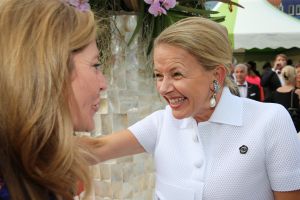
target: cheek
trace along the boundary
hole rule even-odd
[[[179,81],[175,83],[174,84],[174,88],[183,95],[189,98],[194,98],[192,97],[196,94],[194,93],[198,93],[200,92],[199,89],[200,88],[198,84],[196,82],[192,81]]]
[[[85,95],[91,95],[97,93],[97,85],[99,81],[97,78],[97,76],[91,72],[83,72],[85,73],[78,74],[78,75],[75,80],[73,80],[72,84],[74,92],[75,93],[79,94],[80,96]]]
[[[161,95],[163,95],[163,93],[161,89],[164,89],[160,87],[162,87],[162,81],[156,81],[155,85],[156,83],[156,88],[157,92]]]
[[[76,100],[79,105],[80,103],[80,102],[82,98],[84,95],[85,90],[83,90],[82,83],[81,85],[79,80],[76,80],[72,82],[72,87],[74,94]]]
[[[155,81],[156,89],[159,90],[161,85],[161,83],[157,81]]]
[[[75,99],[80,110],[82,110],[84,106],[89,105],[91,100],[94,95],[93,96],[94,86],[90,84],[92,83],[86,81],[86,80],[78,78],[72,82],[72,87],[75,98]]]

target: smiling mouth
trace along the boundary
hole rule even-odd
[[[180,98],[176,98],[168,99],[168,101],[170,105],[170,106],[175,107],[179,106],[180,105],[188,98],[184,97],[178,97]]]
[[[98,104],[93,105],[93,110],[96,112],[99,110],[100,106],[99,102]]]

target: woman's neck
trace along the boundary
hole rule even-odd
[[[289,92],[295,88],[293,85],[289,84],[282,86],[277,89],[278,92]]]
[[[221,88],[220,88],[216,95],[216,106],[212,108],[211,107],[207,107],[207,109],[203,112],[196,114],[193,118],[198,122],[196,123],[208,121],[212,115],[215,109],[219,102],[223,91],[223,87]],[[211,99],[212,94],[210,94],[210,96],[208,100],[209,101],[210,97]],[[207,105],[209,105],[208,103]]]

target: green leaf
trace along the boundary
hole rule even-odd
[[[216,17],[210,17],[208,18],[214,21],[219,23],[220,22],[226,21],[225,20],[225,16],[220,16]]]
[[[216,11],[206,10],[201,9],[197,9],[189,7],[178,5],[177,5],[173,8],[171,9],[174,10],[172,9],[176,10],[189,13],[193,13],[203,15],[216,14],[220,12]]]
[[[128,43],[128,46],[130,46],[130,45],[133,41],[134,39],[141,29],[142,28],[145,14],[144,9],[144,3],[141,3],[141,13],[140,11],[138,16],[137,23],[137,24],[135,29]]]

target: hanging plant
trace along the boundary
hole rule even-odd
[[[167,27],[181,19],[188,17],[194,16],[205,17],[217,22],[222,22],[225,18],[224,16],[214,17],[213,15],[219,13],[215,11],[206,10],[204,3],[211,0],[140,0],[90,0],[91,5],[93,9],[101,13],[101,16],[107,16],[114,15],[121,12],[134,12],[138,15],[137,24],[133,34],[128,43],[129,46],[135,37],[141,32],[143,42],[145,42],[147,47],[147,54],[149,54],[152,48],[152,43],[154,38],[156,37]],[[229,10],[233,10],[233,6],[242,6],[236,3],[231,0],[216,0],[225,3],[229,4]]]

